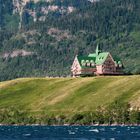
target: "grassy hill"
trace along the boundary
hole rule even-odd
[[[109,76],[103,77],[81,78],[28,78],[12,80],[13,81],[0,82],[0,109],[7,108],[12,106],[21,109],[25,109],[35,113],[35,114],[39,114],[39,112],[46,111],[50,113],[62,114],[72,114],[75,112],[90,111],[94,111],[99,106],[107,106],[111,104],[116,100],[120,103],[128,102],[133,106],[140,107],[140,75],[136,76]]]

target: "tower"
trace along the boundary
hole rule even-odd
[[[97,45],[96,50],[96,56],[100,55],[98,54],[101,53],[101,51],[99,45]]]

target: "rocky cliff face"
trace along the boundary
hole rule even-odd
[[[14,8],[13,11],[13,13],[21,12],[23,10],[27,3],[33,2],[36,3],[42,0],[12,0]]]
[[[14,15],[16,16],[19,23],[18,24],[18,28],[21,29],[21,27],[24,25],[22,24],[27,24],[27,22],[33,22],[40,21],[44,22],[47,18],[47,16],[51,15],[59,16],[63,15],[67,15],[75,11],[80,8],[85,6],[85,4],[89,4],[100,0],[10,0],[4,1],[6,0],[1,0],[0,7],[0,9],[3,9],[0,12],[0,18],[3,18],[0,22],[6,20],[6,23],[8,19],[12,20],[9,18],[10,17]],[[4,16],[5,13],[5,15],[9,14],[9,16],[9,17],[6,16]],[[15,17],[14,17],[12,22],[13,22]],[[6,8],[6,12],[5,10]],[[24,23],[25,21],[26,23]]]
[[[63,4],[61,6],[56,4],[55,1],[56,0],[14,0],[12,1],[13,3],[13,14],[19,14],[20,19],[19,24],[19,30],[22,26],[23,19],[23,15],[24,13],[28,14],[28,16],[32,17],[33,21],[36,22],[37,20],[40,21],[45,21],[46,19],[46,17],[50,12],[62,14],[62,15],[64,14],[68,14],[72,12],[77,9],[73,6],[63,6]],[[60,4],[61,2],[61,1],[59,2]],[[62,2],[63,3],[63,0]],[[38,15],[40,16],[37,16]]]
[[[34,4],[40,1],[41,0],[31,0],[33,1],[29,0],[13,0],[13,14],[14,14],[18,13],[20,18],[19,25],[19,30],[22,26],[23,17],[22,19],[22,17],[24,12],[26,11],[24,10],[28,10],[28,14],[33,17],[34,23],[36,20],[36,12],[28,9],[26,8],[25,8],[28,3],[33,2]]]
[[[27,2],[29,2],[29,0],[13,0],[13,14],[19,13],[20,18],[19,27],[20,28],[21,28],[22,22],[22,20],[23,10]]]

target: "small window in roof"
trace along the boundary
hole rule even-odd
[[[122,67],[122,64],[120,62],[119,67]]]
[[[85,60],[81,60],[81,63],[85,63]]]
[[[118,64],[121,64],[121,61],[118,61]]]
[[[93,63],[91,63],[92,68],[94,66],[96,65]]]
[[[92,60],[90,60],[90,63],[94,63],[94,61]]]
[[[82,63],[82,66],[86,66],[86,63]]]
[[[87,66],[90,66],[90,63],[88,61]]]

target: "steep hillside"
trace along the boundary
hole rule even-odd
[[[114,0],[116,1],[108,0],[66,0],[62,1],[58,0],[36,0],[32,1],[26,0],[1,0],[0,3],[0,70],[0,81],[21,77],[44,76],[65,76],[70,75],[70,68],[75,55],[78,54],[84,55],[85,54],[92,53],[95,49],[96,45],[99,44],[104,51],[109,51],[115,57],[119,57],[123,61],[126,73],[133,73],[137,74],[140,73],[140,40],[139,42],[140,34],[140,5],[139,0]]]
[[[6,82],[0,82],[0,109],[11,107],[14,107],[21,110],[29,110],[33,113],[38,114],[43,111],[44,111],[56,114],[72,114],[76,112],[90,111],[94,111],[97,107],[102,106],[106,107],[112,104],[117,101],[121,104],[126,103],[130,103],[132,107],[140,107],[140,85],[139,87],[140,80],[140,76],[122,76],[118,77],[104,77],[82,78],[31,78],[19,79]]]

